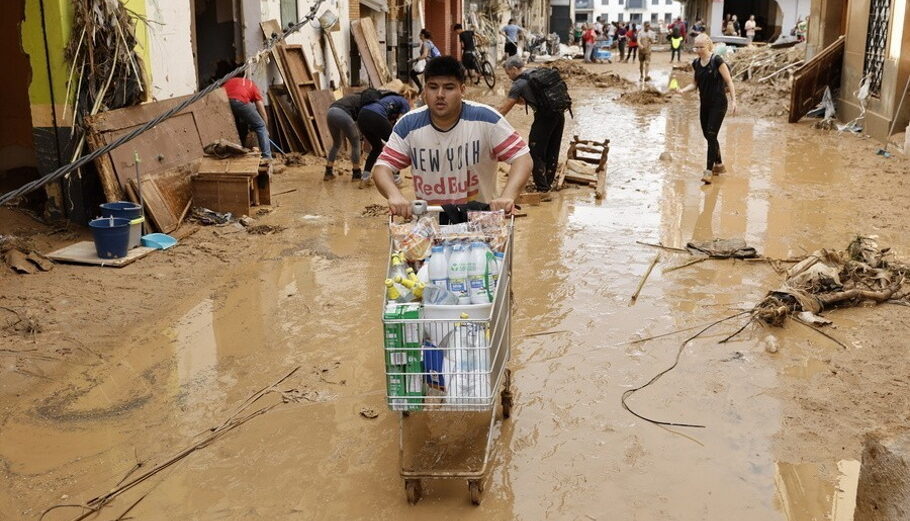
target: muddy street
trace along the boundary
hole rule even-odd
[[[706,325],[750,308],[784,279],[769,263],[713,259],[677,269],[691,258],[640,243],[682,247],[692,239],[741,238],[766,256],[785,260],[821,248],[843,248],[857,235],[875,235],[900,258],[910,258],[910,235],[905,233],[908,160],[876,156],[877,141],[759,116],[748,103],[725,121],[720,138],[728,173],[707,187],[698,182],[705,151],[695,97],[677,97],[665,103],[638,105],[619,102],[620,90],[572,84],[575,118],[567,121],[566,138],[610,139],[606,197],[597,202],[592,189],[569,186],[516,221],[514,238],[512,344],[515,403],[511,418],[496,425],[497,439],[483,505],[471,506],[464,482],[427,481],[421,503],[408,505],[398,473],[399,415],[386,408],[380,311],[388,248],[387,217],[361,214],[366,206],[385,202],[374,189],[360,190],[346,179],[322,182],[321,162],[290,168],[274,180],[274,191],[290,190],[260,222],[286,228],[271,235],[253,236],[232,227],[202,227],[174,249],[115,271],[63,265],[43,276],[0,275],[0,306],[28,309],[43,325],[40,332],[3,331],[0,346],[0,519],[37,519],[53,505],[85,503],[192,446],[237,411],[246,398],[300,366],[280,388],[296,390],[292,398],[270,395],[261,404],[279,404],[117,496],[100,517],[114,519],[144,496],[127,514],[136,519],[518,519],[813,521],[831,518],[846,500],[837,483],[858,469],[863,434],[907,424],[909,362],[904,352],[910,327],[910,309],[892,304],[827,312],[835,327],[825,330],[848,348],[791,321],[783,328],[749,327],[728,343],[718,343],[745,323],[734,317],[687,344],[675,369],[627,400],[639,415],[703,428],[663,427],[639,419],[622,408],[621,396],[672,365],[682,342]],[[502,76],[494,92],[471,89],[469,97],[494,105],[505,93]],[[655,59],[655,86],[662,91],[677,72]],[[516,108],[508,118],[525,137],[532,117]],[[590,69],[637,78],[637,66],[596,66]],[[656,255],[660,259],[633,305],[629,300]],[[44,519],[73,519],[80,509],[60,508]],[[373,420],[360,413],[365,407],[380,413]]]

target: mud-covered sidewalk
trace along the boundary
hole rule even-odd
[[[693,239],[741,237],[767,257],[790,258],[821,248],[844,248],[857,234],[874,235],[900,258],[910,259],[910,236],[905,232],[908,160],[876,156],[880,143],[857,136],[825,132],[758,115],[747,103],[723,124],[721,142],[728,173],[706,188],[698,181],[705,151],[694,96],[644,106],[619,102],[620,90],[572,83],[576,118],[567,123],[566,138],[611,139],[606,198],[595,202],[593,189],[569,187],[516,221],[512,366],[516,408],[500,429],[484,504],[471,507],[464,483],[428,482],[418,506],[408,506],[398,474],[398,416],[385,408],[380,323],[381,284],[387,248],[386,217],[363,211],[383,199],[343,179],[323,183],[320,164],[290,168],[273,180],[273,191],[292,190],[256,220],[280,231],[256,236],[234,226],[188,228],[180,245],[118,270],[62,265],[39,275],[0,274],[0,328],[0,368],[0,519],[37,519],[54,504],[85,504],[195,446],[235,414],[247,398],[300,366],[280,387],[247,412],[277,404],[113,498],[100,517],[114,519],[126,510],[134,519],[472,519],[811,520],[828,515],[842,461],[859,459],[863,434],[903,427],[910,409],[910,362],[905,354],[910,308],[888,304],[833,311],[828,333],[847,345],[846,349],[806,327],[748,328],[729,343],[717,343],[742,325],[733,320],[689,344],[675,370],[628,400],[635,410],[650,417],[706,425],[701,429],[664,428],[642,421],[622,410],[620,396],[669,366],[690,329],[750,308],[784,279],[768,263],[711,260],[671,271],[689,259],[636,241],[679,247]],[[73,232],[42,228],[24,214],[2,209],[0,233],[27,237],[40,251],[73,241]],[[664,89],[672,74],[663,54],[655,55],[655,86]],[[633,306],[630,297],[657,253],[662,257]],[[471,90],[471,97],[495,105],[506,92],[500,84],[493,93]],[[515,109],[508,119],[526,135],[532,116]],[[81,513],[77,507],[50,511],[44,519],[72,519]],[[594,66],[637,79],[637,66]],[[360,414],[365,407],[380,412],[374,420]]]

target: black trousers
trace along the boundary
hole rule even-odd
[[[361,110],[358,116],[357,124],[363,137],[370,143],[371,149],[366,161],[364,168],[364,172],[370,172],[383,149],[383,142],[388,140],[392,132],[393,127],[391,123],[387,118],[380,114],[371,110]]]
[[[529,134],[529,144],[530,152],[533,162],[533,178],[536,188],[540,191],[549,191],[554,181],[558,164],[558,158],[565,122],[565,113],[536,112]]]
[[[706,99],[702,99],[700,109],[700,121],[702,130],[708,146],[707,151],[707,155],[706,168],[710,170],[717,164],[722,164],[720,147],[718,139],[719,132],[727,110],[727,100],[725,96]]]
[[[508,40],[505,44],[505,48],[504,49],[507,55],[509,56],[513,56],[517,54],[518,49],[516,44],[509,41]]]
[[[417,87],[418,93],[419,95],[422,91],[422,85],[420,79],[419,79],[422,74],[423,73],[418,73],[412,69],[409,74],[410,77],[413,81]]]
[[[676,57],[678,62],[681,62],[681,56],[682,46],[681,44],[679,48],[674,49],[671,44],[671,64],[675,55]]]

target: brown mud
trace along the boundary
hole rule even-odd
[[[575,119],[567,122],[566,136],[611,140],[606,197],[598,202],[589,188],[565,190],[518,220],[515,239],[513,340],[514,406],[511,419],[499,424],[483,505],[470,506],[465,482],[426,482],[421,503],[409,507],[398,472],[398,416],[385,408],[379,307],[387,246],[386,217],[366,209],[383,201],[374,190],[358,190],[347,178],[323,183],[320,164],[289,168],[274,180],[273,191],[299,190],[277,197],[274,211],[257,218],[257,224],[284,227],[280,233],[258,236],[233,226],[199,228],[176,247],[118,270],[61,265],[42,275],[0,274],[0,306],[28,314],[40,323],[40,332],[0,330],[0,512],[12,519],[35,519],[53,504],[86,502],[197,441],[231,415],[252,394],[298,366],[302,368],[285,384],[308,399],[281,404],[152,477],[109,504],[100,518],[114,519],[145,494],[129,515],[137,519],[569,519],[809,521],[831,513],[866,432],[903,429],[910,418],[910,361],[905,357],[910,308],[888,305],[832,311],[829,332],[850,347],[845,350],[809,329],[789,322],[784,328],[751,328],[726,345],[717,343],[740,325],[731,321],[689,344],[676,370],[629,400],[634,410],[659,419],[705,424],[705,429],[664,428],[639,420],[621,409],[619,397],[669,365],[686,333],[634,341],[712,322],[754,305],[783,279],[768,264],[714,260],[663,273],[689,259],[666,252],[633,306],[628,301],[656,251],[635,241],[681,246],[691,239],[742,237],[766,256],[785,258],[849,242],[857,234],[875,234],[901,258],[910,258],[910,237],[906,233],[907,160],[876,156],[877,141],[767,120],[745,107],[722,126],[721,143],[728,171],[706,188],[698,181],[705,152],[695,96],[674,97],[669,104],[641,106],[613,102],[619,92],[575,86]],[[42,228],[18,212],[0,209],[0,233],[26,237],[43,252],[84,232]],[[652,64],[655,87],[665,89],[672,72],[659,53]],[[471,89],[472,98],[496,105],[505,93],[500,84],[493,93]],[[516,109],[508,119],[525,134],[532,116]],[[637,64],[616,64],[610,69],[630,79],[638,75]],[[73,519],[79,510],[55,510],[46,519]],[[0,308],[0,328],[14,318]],[[360,415],[365,408],[380,413],[374,420]]]

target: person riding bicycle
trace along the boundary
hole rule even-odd
[[[461,58],[461,63],[465,68],[469,77],[473,81],[476,76],[480,74],[480,68],[476,58],[476,53],[475,32],[472,30],[465,30],[461,24],[454,24],[453,29],[458,38],[462,49]]]

